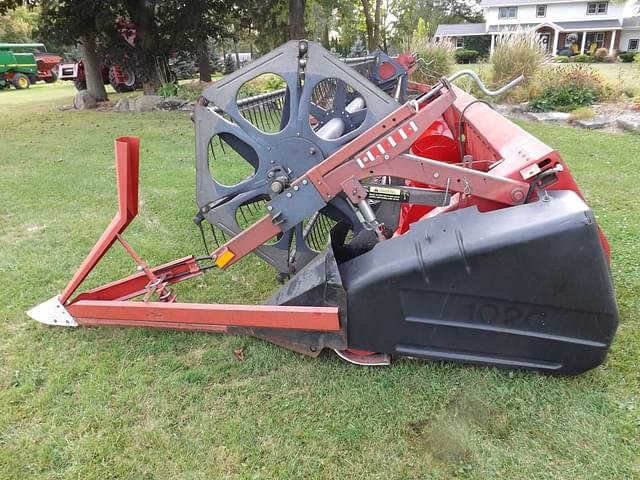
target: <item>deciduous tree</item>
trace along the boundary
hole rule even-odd
[[[82,46],[84,67],[88,92],[98,101],[107,101],[107,95],[100,71],[97,49],[97,45],[100,39],[106,38],[105,34],[115,29],[115,20],[116,16],[111,2],[98,0],[67,0],[63,1],[49,0],[43,0],[42,7],[41,33],[46,37],[52,38],[61,43],[69,45],[78,43]]]

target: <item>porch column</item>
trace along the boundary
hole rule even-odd
[[[552,56],[556,56],[557,55],[559,39],[559,32],[558,30],[554,30],[554,32],[553,51],[551,52]]]
[[[582,36],[581,46],[580,53],[584,55],[587,32],[585,31]]]
[[[491,35],[490,55],[490,56],[493,55],[495,44],[495,35]]]
[[[616,36],[616,30],[614,30],[613,29],[610,44],[609,53],[610,55],[613,53],[614,49],[615,42]]]

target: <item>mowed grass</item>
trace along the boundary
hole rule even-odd
[[[60,292],[116,210],[112,139],[123,134],[141,136],[140,214],[125,234],[128,240],[151,265],[203,250],[198,232],[191,219],[195,211],[194,190],[193,129],[187,114],[151,113],[58,112],[53,106],[70,101],[64,95],[47,102],[44,92],[29,110],[13,107],[0,118],[0,273],[0,479],[161,479],[272,478],[489,479],[640,479],[640,277],[639,136],[596,133],[523,123],[526,128],[563,153],[610,240],[622,323],[605,365],[575,378],[443,363],[401,360],[386,368],[356,367],[327,354],[316,361],[251,338],[194,333],[124,329],[51,329],[29,319],[23,311]],[[258,303],[277,287],[272,270],[252,256],[224,273],[211,273],[177,287],[184,301]],[[93,286],[133,272],[132,262],[116,246],[87,282]],[[24,92],[0,92],[0,109],[7,112],[7,98]],[[232,352],[243,347],[247,359],[241,363]]]

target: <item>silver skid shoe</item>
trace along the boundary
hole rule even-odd
[[[63,326],[74,327],[78,326],[77,322],[74,319],[60,302],[58,295],[32,308],[26,312],[31,318],[41,323],[54,326]]]

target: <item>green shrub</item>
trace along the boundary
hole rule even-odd
[[[157,91],[156,94],[164,97],[177,97],[191,101],[196,100],[202,93],[202,91],[207,84],[195,81],[186,84],[170,83],[163,84]]]
[[[479,52],[475,50],[469,49],[457,49],[454,54],[457,63],[475,63],[479,56]]]
[[[581,120],[585,120],[594,118],[596,114],[591,108],[587,107],[579,107],[571,112],[569,119],[571,121]]]
[[[577,109],[578,107],[591,106],[594,100],[594,95],[589,89],[567,85],[548,87],[541,95],[533,99],[529,103],[529,110],[533,112],[560,111],[571,111]]]
[[[634,61],[635,63],[639,63],[640,65],[640,53],[637,53],[634,57]]]
[[[621,52],[619,55],[620,60],[625,63],[630,63],[634,61],[635,52]]]
[[[565,56],[556,56],[553,60],[557,63],[568,63],[569,61],[569,57]]]
[[[276,74],[268,73],[264,73],[244,83],[239,89],[237,93],[237,98],[245,98],[267,93],[284,88],[286,87],[286,83],[282,77]]]
[[[156,92],[157,95],[164,97],[176,96],[176,95],[178,88],[178,84],[176,83],[166,83],[162,85],[161,85]]]
[[[575,65],[563,65],[548,69],[539,81],[539,86],[542,92],[550,88],[564,86],[589,90],[595,100],[604,100],[609,94],[611,89],[607,85],[600,72],[588,65],[577,64]]]
[[[473,36],[465,37],[464,42],[465,49],[475,50],[475,51],[479,52],[479,57],[486,57],[489,55],[490,47],[490,35],[479,35]]]
[[[419,67],[414,74],[417,81],[429,84],[436,84],[441,78],[450,74],[453,68],[454,62],[454,54],[455,48],[452,42],[445,40],[436,43],[433,39],[423,39],[415,43],[414,47],[418,55],[419,63]]]
[[[595,59],[595,61],[600,62],[604,62],[606,57],[608,56],[608,50],[605,48],[601,47],[596,50],[594,55]]]
[[[579,54],[572,57],[572,61],[576,63],[591,63],[595,62],[595,58],[589,55],[585,54]]]
[[[529,82],[535,75],[541,64],[544,54],[537,40],[535,32],[531,30],[515,30],[498,35],[496,39],[496,45],[491,60],[494,86],[502,86],[521,74],[525,76],[525,84]]]

